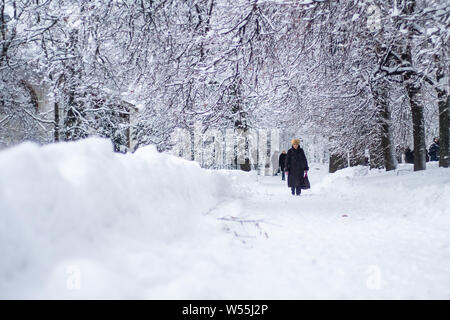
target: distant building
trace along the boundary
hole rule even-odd
[[[15,104],[4,104],[4,107],[0,107],[0,149],[11,146],[26,141],[30,141],[43,144],[64,140],[64,138],[61,130],[63,122],[63,112],[55,100],[49,87],[43,83],[42,79],[35,75],[27,72],[22,75],[22,79],[17,84],[16,90],[20,95]],[[136,143],[133,139],[131,129],[135,122],[139,110],[131,103],[122,100],[118,102],[108,102],[112,113],[108,114],[108,119],[105,119],[105,123],[112,123],[116,126],[102,132],[97,131],[96,128],[91,128],[90,134],[100,136],[111,138],[114,146],[114,150],[118,152],[126,152],[133,149]],[[105,103],[103,99],[98,99],[94,106],[89,107],[92,109],[101,108]],[[103,114],[94,112],[89,115],[95,118],[99,123]]]

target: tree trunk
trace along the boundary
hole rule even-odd
[[[448,93],[446,89],[447,85],[446,83],[441,83],[446,79],[445,76],[444,69],[441,64],[441,61],[437,61],[438,67],[436,74],[437,85],[436,90],[438,98],[439,120],[439,138],[440,144],[439,167],[449,167],[449,149],[450,145],[449,140],[450,136],[449,132],[450,128],[449,117],[449,98]]]
[[[442,167],[448,168],[450,164],[450,143],[449,139],[450,133],[450,122],[449,124],[450,113],[449,109],[450,103],[447,93],[445,98],[439,100],[439,116],[440,148],[440,153],[439,166]]]
[[[411,78],[407,80],[406,87],[410,104],[412,114],[413,128],[414,161],[414,171],[425,170],[426,168],[426,155],[424,119],[423,108],[420,102],[420,92],[421,88],[420,84],[407,82],[412,80]]]
[[[376,98],[377,103],[379,112],[379,119],[381,126],[381,148],[383,152],[384,164],[386,171],[395,170],[397,167],[397,160],[395,154],[395,148],[392,136],[391,127],[391,112],[387,100],[387,93],[385,88],[381,88]]]
[[[412,72],[407,71],[403,75],[403,82],[405,85],[412,113],[413,129],[414,159],[414,171],[425,170],[426,168],[426,157],[425,134],[424,120],[423,107],[421,101],[421,79]],[[408,21],[405,27],[408,31],[407,42],[401,55],[401,63],[406,67],[413,67],[413,63],[411,46],[413,42],[413,23]],[[398,3],[399,7],[403,7],[403,13],[408,16],[414,15],[416,2],[415,0],[409,0],[409,1]]]
[[[338,154],[330,154],[329,169],[329,173],[333,173],[337,171],[346,167],[346,157],[342,155]]]
[[[374,141],[369,144],[369,156],[370,160],[369,163],[370,169],[380,169],[384,167],[384,156],[381,141]]]
[[[59,106],[57,102],[55,102],[54,105],[54,123],[55,121],[54,128],[54,142],[58,142],[60,141],[59,128],[60,121]]]

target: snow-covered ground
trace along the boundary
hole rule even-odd
[[[437,168],[437,163],[429,163],[426,171],[414,172],[405,164],[393,173],[356,167],[328,174],[325,166],[311,163],[310,178],[312,188],[298,197],[290,195],[290,191],[280,177],[262,177],[250,172],[203,170],[195,163],[156,152],[152,147],[141,148],[133,155],[114,154],[107,140],[89,139],[80,142],[55,144],[41,147],[28,143],[0,152],[0,298],[33,298],[246,299],[313,299],[317,298],[346,299],[450,298],[450,169]]]

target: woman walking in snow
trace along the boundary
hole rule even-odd
[[[288,176],[288,185],[291,189],[292,195],[301,195],[301,188],[304,184],[304,178],[305,174],[309,169],[306,157],[303,149],[299,147],[300,141],[299,139],[293,139],[291,142],[292,148],[288,150],[286,158],[285,169]]]

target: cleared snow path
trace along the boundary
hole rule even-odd
[[[328,175],[324,167],[317,165],[309,172],[312,188],[298,197],[290,195],[290,191],[279,177],[265,177],[259,180],[258,187],[248,197],[224,205],[214,213],[218,216],[236,216],[235,220],[245,220],[249,222],[229,221],[226,226],[235,237],[242,242],[242,247],[236,246],[236,256],[240,251],[240,258],[235,267],[239,272],[231,274],[225,270],[216,276],[227,279],[218,292],[225,298],[343,298],[406,298],[450,298],[450,248],[449,189],[450,177],[447,171],[441,171],[441,184],[437,181],[438,174],[423,181],[424,185],[435,182],[440,190],[434,193],[435,189],[421,186],[421,177],[411,178],[418,173],[399,171],[405,175],[388,174],[380,172],[379,176],[367,177],[344,178],[344,183],[324,182]],[[411,193],[398,186],[398,179],[411,189]],[[351,193],[355,187],[360,194]]]

